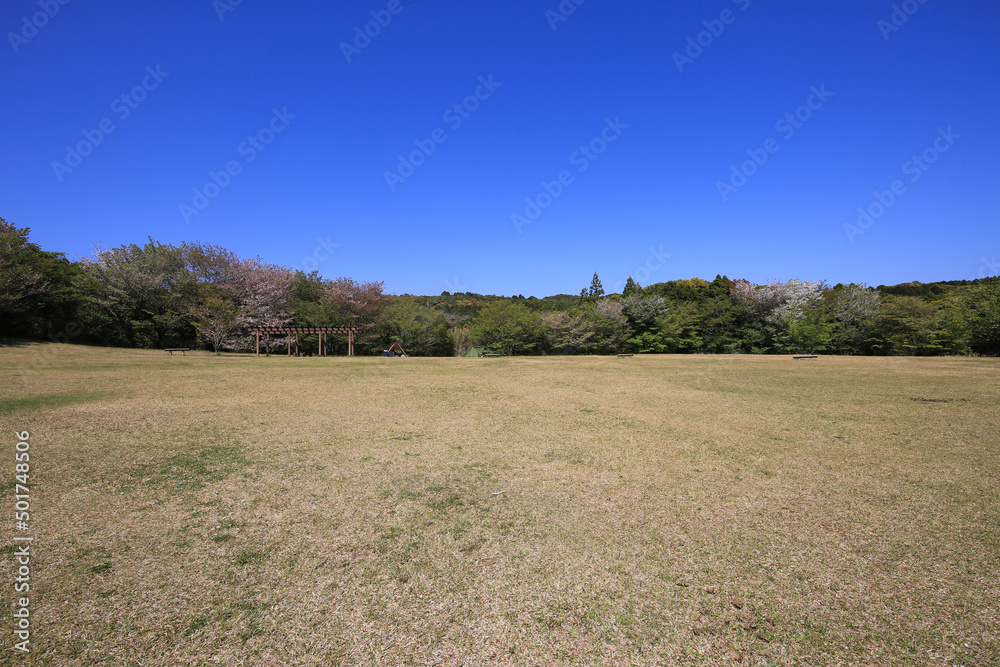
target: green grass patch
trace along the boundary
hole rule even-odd
[[[266,555],[262,552],[252,549],[248,549],[240,552],[235,556],[234,561],[235,564],[240,566],[256,564],[266,561]]]
[[[208,616],[203,614],[198,614],[192,617],[185,632],[185,636],[190,636],[205,627],[209,621]]]
[[[200,490],[209,484],[220,481],[236,473],[246,470],[250,463],[241,447],[228,444],[213,444],[201,448],[184,451],[138,467],[131,472],[130,477],[133,487],[140,483],[144,486],[149,486],[166,488],[173,492],[191,492]]]

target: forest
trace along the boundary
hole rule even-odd
[[[639,286],[631,277],[620,294],[606,294],[597,273],[577,295],[562,294],[542,298],[444,292],[436,297],[387,293],[382,282],[359,282],[347,277],[331,279],[236,255],[222,247],[198,243],[164,244],[151,239],[145,244],[96,249],[92,257],[72,261],[63,253],[43,249],[29,239],[30,231],[0,218],[0,337],[148,349],[180,347],[232,352],[251,351],[254,326],[355,326],[362,330],[355,343],[356,354],[377,355],[398,341],[410,356],[454,356],[475,346],[503,355],[559,355],[693,353],[731,354],[946,355],[994,356],[1000,352],[1000,277],[875,287],[792,280],[761,285],[719,274],[711,281],[697,277]],[[302,337],[298,347],[306,354],[317,351],[316,337]],[[346,353],[346,342],[331,339],[330,353]]]

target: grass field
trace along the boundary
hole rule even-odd
[[[0,347],[0,483],[4,524],[2,602],[13,608],[14,431],[31,433],[31,655],[15,652],[11,614],[0,621],[0,663],[47,665],[368,665],[1000,665],[1000,360],[722,357],[686,356],[468,359],[260,358],[24,344]]]

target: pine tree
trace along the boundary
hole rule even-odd
[[[631,276],[629,276],[626,283],[622,293],[622,297],[628,297],[634,295],[638,295],[641,291],[641,286],[638,285]]]
[[[604,296],[605,292],[597,273],[595,272],[593,276],[588,296],[592,298],[597,298]]]

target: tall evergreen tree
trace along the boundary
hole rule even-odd
[[[638,294],[640,293],[642,288],[634,280],[631,276],[629,276],[623,289],[622,296],[627,297]]]
[[[597,273],[595,272],[590,286],[588,296],[592,298],[599,298],[605,295],[605,291]]]

